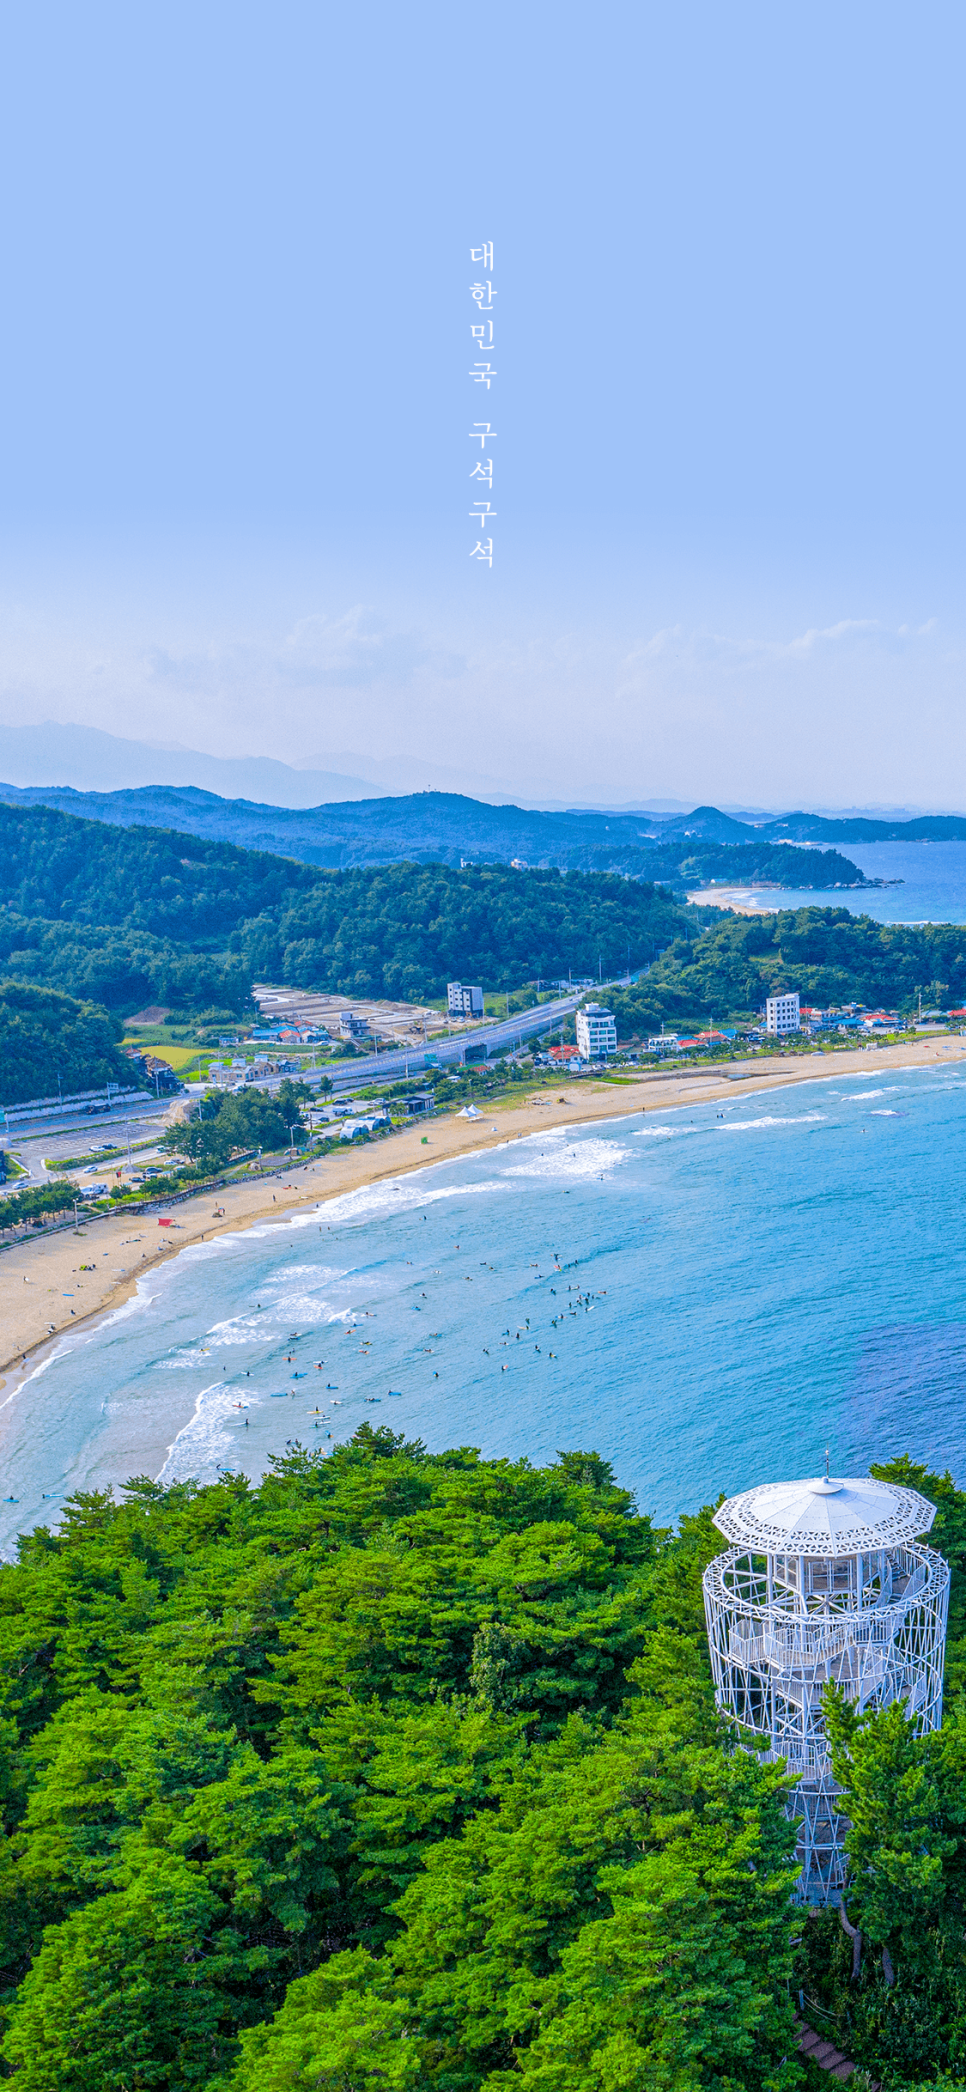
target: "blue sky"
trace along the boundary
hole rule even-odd
[[[534,798],[965,805],[963,542],[961,11],[941,6],[441,6],[169,5],[153,12],[94,3],[8,11],[1,120],[6,298],[0,419],[0,718],[80,720],[120,734],[348,769],[366,759]],[[489,395],[470,382],[470,245],[495,242],[495,380]],[[494,568],[471,562],[469,425],[484,415],[495,427]]]

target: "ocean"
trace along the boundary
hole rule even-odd
[[[595,1448],[659,1523],[757,1481],[819,1472],[828,1444],[833,1469],[852,1473],[905,1450],[966,1480],[963,1401],[966,1396],[966,1069],[957,1040],[926,1070],[822,1077],[790,1088],[540,1134],[355,1192],[286,1220],[193,1246],[142,1281],[136,1300],[66,1339],[0,1399],[1,1549],[9,1556],[19,1530],[55,1521],[67,1493],[119,1485],[132,1476],[213,1478],[223,1466],[257,1477],[294,1442],[327,1449],[368,1421],[439,1448],[470,1443],[488,1456],[549,1461],[558,1449]]]
[[[966,922],[966,842],[890,842],[867,845],[842,844],[836,847],[869,878],[901,880],[902,884],[871,890],[823,889],[746,890],[745,905],[766,910],[835,905],[882,922]],[[708,891],[701,899],[714,898]]]

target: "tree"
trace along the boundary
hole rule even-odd
[[[208,1933],[218,1906],[196,1871],[164,1854],[146,1854],[131,1886],[90,1902],[73,1917],[45,1932],[43,1944],[14,2004],[1,2051],[23,2092],[149,2092],[149,2088],[201,2086],[208,2083],[229,2052],[219,2030],[225,2006],[216,1986],[227,1965],[210,1951]]]
[[[701,1602],[701,1566],[720,1544],[707,1512],[657,1534],[594,1451],[567,1450],[550,1467],[481,1458],[472,1446],[430,1454],[421,1443],[369,1425],[324,1458],[295,1448],[254,1486],[241,1474],[163,1488],[150,1478],[69,1499],[55,1530],[35,1529],[0,1571],[0,1902],[7,2065],[29,2092],[189,2092],[310,2087],[481,2092],[531,2074],[538,2086],[665,2084],[675,2092],[763,2092],[782,2085],[794,2050],[789,2017],[791,1842],[782,1772],[727,1746],[715,1712]]]
[[[861,1933],[858,1981],[851,1950],[845,1970],[840,1931],[820,1935],[809,1950],[820,1988],[842,2015],[851,2053],[880,2073],[884,2065],[901,2078],[916,2078],[966,2063],[966,1962],[962,1946],[966,1903],[966,1720],[960,1704],[941,1729],[919,1737],[902,1701],[860,1716],[837,1689],[825,1694],[834,1773],[842,1788],[840,1807],[849,1819],[846,1840],[849,1868],[846,1901],[849,1918]]]
[[[283,2011],[271,2025],[253,2030],[242,2038],[242,2057],[227,2092],[294,2092],[295,2087],[311,2087],[313,2092],[406,2092],[426,2084],[419,2042],[415,2040],[405,1999],[392,1996],[392,1973],[363,1950],[335,1957],[316,1972],[291,1984]]]
[[[9,1227],[40,1217],[47,1213],[54,1214],[70,1210],[77,1195],[75,1186],[69,1179],[55,1178],[44,1185],[31,1187],[0,1200],[0,1227]]]
[[[389,2013],[395,2010],[410,2082],[461,2092],[530,2083],[542,2092],[613,2092],[642,2084],[674,2088],[735,2084],[752,2089],[797,2084],[791,2005],[785,1990],[792,1966],[793,1829],[784,1811],[784,1777],[745,1754],[692,1745],[660,1696],[644,1691],[635,1712],[609,1737],[578,1717],[537,1763],[516,1749],[504,1763],[501,1807],[476,1808],[458,1837],[424,1847],[423,1864],[393,1908],[403,1928],[376,1961],[351,1952],[335,1956],[319,1974],[293,1986],[272,2024],[242,2038],[243,2058],[231,2090],[340,2081],[312,2071],[330,2067],[348,2028],[356,2029],[345,2085],[379,2085]]]
[[[110,1081],[122,1087],[137,1088],[144,1080],[142,1072],[120,1049],[123,1025],[106,1010],[46,987],[10,980],[0,983],[0,1100],[9,1105],[45,1096],[101,1087]]]
[[[163,1145],[170,1151],[188,1156],[194,1162],[212,1169],[224,1168],[234,1155],[259,1147],[270,1152],[289,1146],[293,1128],[301,1134],[305,1130],[301,1112],[302,1104],[311,1094],[305,1084],[283,1080],[275,1097],[252,1086],[236,1094],[218,1094],[206,1098],[196,1118],[188,1124],[169,1128],[163,1137]]]

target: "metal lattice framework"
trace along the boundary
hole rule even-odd
[[[930,1528],[936,1508],[916,1492],[865,1478],[841,1481],[828,1477],[760,1488],[725,1501],[714,1522],[734,1544],[709,1564],[702,1581],[717,1705],[743,1730],[765,1745],[766,1760],[784,1760],[799,1783],[790,1811],[799,1820],[800,1899],[810,1903],[838,1902],[844,1878],[844,1818],[838,1814],[821,1704],[823,1686],[836,1681],[861,1712],[902,1700],[918,1734],[940,1726],[949,1569],[943,1558],[915,1539]]]

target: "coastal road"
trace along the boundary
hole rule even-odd
[[[424,1073],[427,1055],[431,1056],[430,1065],[448,1066],[461,1063],[469,1052],[475,1053],[485,1047],[487,1056],[494,1050],[511,1049],[558,1027],[572,1016],[588,991],[584,990],[515,1014],[496,1023],[480,1027],[461,1037],[431,1040],[425,1047],[400,1049],[353,1059],[318,1071],[309,1070],[304,1078],[309,1085],[318,1084],[326,1074],[333,1084],[333,1091],[369,1084],[374,1080],[396,1080]]]
[[[316,1089],[327,1074],[335,1096],[377,1082],[414,1078],[427,1071],[427,1054],[430,1067],[459,1065],[468,1054],[484,1049],[484,1058],[498,1050],[511,1050],[552,1031],[571,1018],[587,993],[586,987],[459,1036],[427,1042],[426,1047],[404,1048],[355,1058],[320,1069],[306,1070],[302,1079]],[[36,1120],[21,1128],[0,1130],[0,1148],[14,1148],[27,1170],[27,1182],[41,1183],[47,1175],[44,1157],[58,1158],[76,1152],[79,1134],[88,1148],[107,1138],[122,1145],[129,1134],[141,1139],[156,1126],[161,1133],[173,1101],[171,1097],[155,1100],[147,1093],[141,1098],[93,1115],[82,1110],[66,1124],[62,1115],[48,1121]],[[280,1087],[281,1076],[261,1077],[256,1086],[270,1092]],[[621,986],[637,980],[647,968],[623,977]],[[605,993],[613,983],[602,983],[597,993]]]
[[[463,1036],[429,1040],[425,1046],[403,1048],[354,1058],[319,1069],[306,1069],[300,1078],[310,1087],[319,1087],[328,1076],[334,1096],[381,1081],[415,1078],[427,1071],[427,1058],[430,1068],[460,1064],[468,1053],[475,1055],[484,1047],[484,1059],[495,1050],[510,1050],[559,1027],[571,1017],[587,993],[585,989],[526,1010],[495,1023],[477,1027]],[[253,1086],[271,1092],[277,1090],[284,1077],[275,1075],[259,1078]]]
[[[5,1187],[6,1192],[42,1183],[49,1175],[46,1158],[56,1164],[59,1159],[109,1144],[123,1147],[128,1138],[141,1142],[155,1132],[163,1132],[173,1100],[170,1095],[158,1100],[146,1092],[143,1097],[95,1114],[81,1113],[66,1122],[62,1115],[45,1122],[41,1119],[29,1121],[26,1126],[0,1130],[0,1149],[12,1150],[27,1173],[26,1180],[11,1179]]]
[[[301,1078],[309,1087],[319,1087],[328,1076],[334,1096],[378,1082],[415,1078],[432,1068],[461,1064],[467,1055],[485,1048],[484,1059],[495,1051],[511,1050],[554,1030],[571,1018],[588,993],[586,987],[493,1023],[477,1027],[462,1036],[428,1040],[424,1046],[401,1048],[329,1064],[323,1069],[306,1069]],[[605,995],[609,988],[632,985],[650,969],[646,965],[614,981],[601,983],[596,993]],[[258,1079],[257,1086],[270,1092],[276,1090],[284,1077],[270,1076]]]
[[[326,1073],[333,1083],[333,1093],[380,1079],[398,1079],[424,1072],[427,1054],[432,1056],[430,1066],[461,1064],[467,1053],[485,1045],[487,1055],[500,1048],[510,1050],[555,1029],[572,1017],[589,992],[586,987],[489,1025],[482,1026],[461,1037],[429,1041],[424,1049],[400,1049],[349,1061],[340,1066],[329,1065],[324,1071],[308,1071],[304,1078],[309,1084],[318,1083]],[[600,983],[595,993],[603,997],[609,989],[634,985],[650,970],[648,964],[616,979]]]

